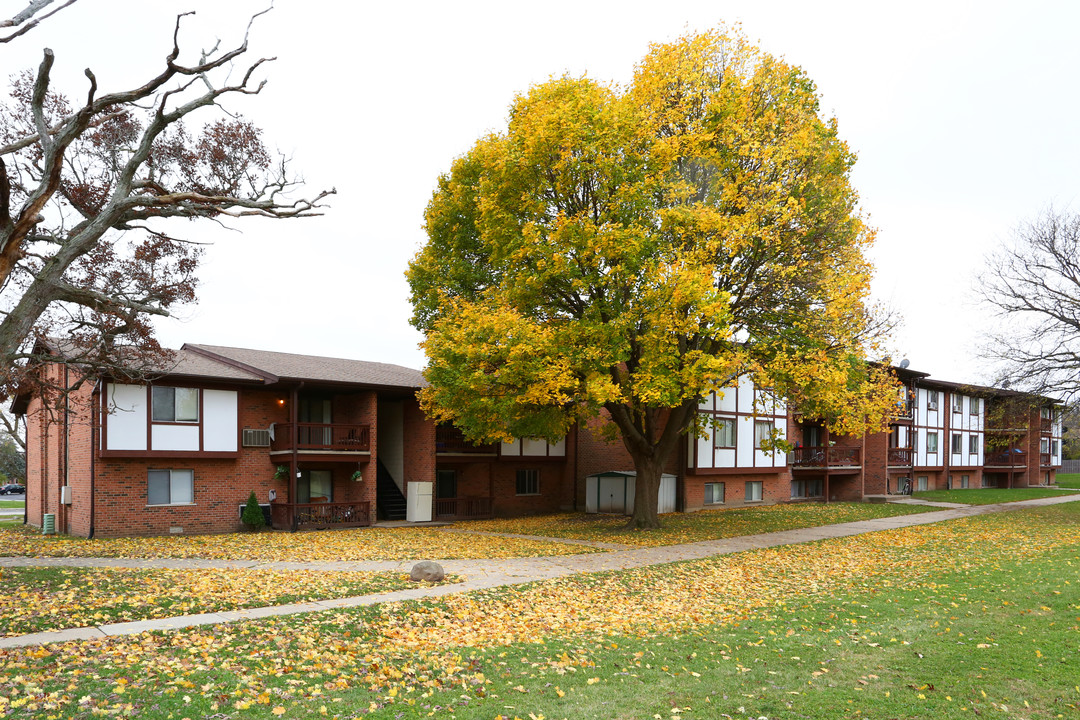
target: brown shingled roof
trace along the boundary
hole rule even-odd
[[[189,355],[200,356],[207,362],[223,366],[232,371],[238,371],[261,377],[270,383],[279,380],[299,380],[317,382],[344,383],[384,387],[415,388],[423,387],[426,383],[420,371],[392,364],[220,346],[202,345],[188,343],[180,350]]]

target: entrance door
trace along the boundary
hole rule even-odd
[[[332,412],[331,401],[329,397],[314,395],[301,395],[299,399],[298,420],[302,425],[298,430],[298,440],[300,445],[315,446],[331,446],[331,430],[329,426],[332,421]],[[324,427],[302,426],[306,424],[326,425]]]
[[[453,470],[436,470],[436,499],[452,499],[457,497],[457,471]]]
[[[327,470],[305,470],[301,472],[301,477],[297,479],[297,503],[303,503],[333,502],[333,493],[332,472]]]

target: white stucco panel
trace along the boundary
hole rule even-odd
[[[186,425],[170,425],[154,424],[151,429],[151,449],[155,451],[199,451],[199,428],[198,424]]]
[[[147,393],[146,386],[109,383],[106,390],[107,394],[108,410],[106,434],[107,450],[131,450],[142,451],[147,449]]]
[[[236,452],[238,448],[238,392],[229,390],[203,390],[203,451]]]

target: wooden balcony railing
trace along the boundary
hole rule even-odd
[[[913,448],[889,448],[887,458],[888,466],[898,466],[903,467],[912,465],[913,452]]]
[[[1052,430],[1052,419],[1048,418],[1040,418],[1040,431],[1044,433],[1050,433]]]
[[[463,498],[435,498],[435,517],[465,519],[491,518],[492,514],[492,497],[465,497]]]
[[[271,451],[300,450],[318,450],[348,452],[370,452],[370,427],[366,425],[327,423],[279,423],[274,426],[274,434],[271,443]]]
[[[1050,466],[1052,458],[1050,453],[1040,453],[1040,461],[1042,466]]]
[[[856,467],[861,465],[861,448],[853,447],[823,447],[808,446],[793,448],[793,465],[800,467]]]
[[[276,501],[271,503],[272,526],[276,529],[292,529],[292,516],[295,512],[297,529],[319,529],[357,527],[370,525],[370,502],[285,503]]]
[[[459,429],[450,425],[441,425],[436,427],[436,452],[446,454],[497,454],[497,448],[496,444],[487,444],[477,445],[467,441]]]
[[[1007,450],[990,453],[988,452],[984,457],[984,466],[1003,467],[1026,466],[1027,462],[1027,455],[1022,450],[1016,449]]]

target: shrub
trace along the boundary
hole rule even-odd
[[[254,491],[251,491],[241,517],[242,523],[250,529],[254,531],[263,528],[266,524],[262,509],[258,502]]]

